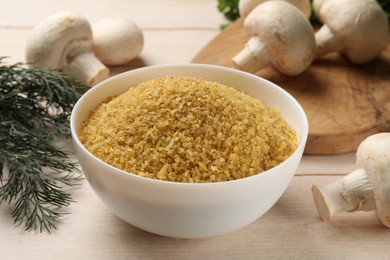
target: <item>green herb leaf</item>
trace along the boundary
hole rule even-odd
[[[50,232],[56,225],[63,214],[67,214],[62,210],[72,202],[71,195],[62,189],[66,186],[72,186],[80,184],[81,176],[76,163],[71,160],[67,152],[55,146],[54,142],[57,137],[70,137],[69,119],[73,106],[80,96],[80,92],[87,88],[73,82],[57,69],[38,68],[30,69],[23,67],[20,63],[12,65],[5,65],[2,58],[0,58],[0,166],[0,204],[6,202],[14,206],[12,217],[16,225],[24,225],[26,230],[46,230]]]
[[[239,0],[218,0],[218,8],[219,12],[223,13],[226,18],[231,21],[233,21],[240,17],[238,7]]]
[[[390,23],[390,0],[378,0],[378,2],[381,6],[384,11],[384,12],[386,16]]]

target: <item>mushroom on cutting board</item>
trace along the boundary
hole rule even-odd
[[[376,210],[380,220],[385,226],[390,228],[390,132],[375,134],[365,139],[359,146],[357,150],[357,164],[361,168],[334,182],[321,187],[313,185],[312,190],[314,201],[318,212],[322,220],[326,221],[330,221],[335,214],[343,212],[368,211]]]
[[[111,17],[99,21],[93,24],[92,23],[93,36],[93,49],[96,55],[104,64],[109,66],[122,65],[132,60],[138,56],[142,50],[144,42],[142,31],[135,23],[130,20],[123,17]]]
[[[284,74],[291,76],[297,75],[304,71],[311,63],[314,57],[315,45],[314,31],[309,21],[298,8],[287,2],[283,1],[268,1],[259,5],[248,15],[244,21],[244,27],[250,38],[240,53],[233,58],[233,63],[235,67],[248,72],[254,73],[261,69],[271,65]]]
[[[35,26],[33,33],[26,46],[26,62],[29,67],[59,67],[73,79],[84,83],[91,86],[105,79],[109,76],[109,69],[100,62],[94,55],[92,48],[92,32],[90,24],[84,17],[77,13],[65,11],[54,14]]]
[[[315,34],[317,44],[316,57],[317,58],[331,52],[341,52],[352,62],[358,64],[369,62],[381,53],[385,49],[389,42],[389,24],[384,12],[376,0],[314,0],[313,4],[315,12],[318,17],[324,24]]]
[[[241,17],[246,17],[254,8],[262,3],[268,1],[272,1],[270,0],[240,0],[239,3],[238,7],[239,13]],[[310,17],[311,13],[311,5],[309,0],[283,0],[290,3],[295,6],[301,11],[302,11],[304,15],[308,18]]]

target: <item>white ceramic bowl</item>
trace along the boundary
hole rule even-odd
[[[106,80],[95,86],[82,96],[75,106],[71,118],[71,128],[73,140],[77,155],[87,180],[95,192],[106,205],[118,216],[129,223],[141,229],[164,236],[183,238],[196,238],[214,236],[228,233],[243,227],[254,221],[264,214],[276,203],[288,186],[301,159],[308,134],[308,122],[304,111],[295,99],[283,89],[264,79],[241,71],[218,66],[195,64],[178,64],[147,67],[126,72]],[[214,183],[176,183],[145,178],[118,169],[103,162],[90,153],[82,144],[78,138],[77,132],[90,111],[94,109],[108,97],[122,93],[131,87],[135,86],[142,82],[166,75],[181,75],[201,77],[228,85],[245,92],[256,98],[262,99],[267,105],[278,110],[288,123],[296,130],[299,143],[297,150],[285,161],[276,167],[257,175],[233,181]]]

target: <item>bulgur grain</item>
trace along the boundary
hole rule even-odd
[[[181,182],[216,182],[233,180],[257,174],[278,165],[293,153],[297,146],[296,135],[276,110],[266,107],[263,102],[222,84],[198,78],[179,76],[168,76],[144,82],[122,94],[100,105],[84,123],[79,133],[80,140],[89,151],[105,162],[120,169],[142,176],[161,180]]]

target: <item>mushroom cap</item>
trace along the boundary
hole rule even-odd
[[[110,17],[97,22],[92,25],[93,33],[93,49],[97,57],[106,65],[122,65],[132,60],[138,56],[143,48],[144,41],[141,29],[132,21],[123,17]]]
[[[264,2],[268,1],[272,1],[270,0],[240,0],[239,3],[238,7],[240,15],[240,16],[245,17],[257,6]],[[301,12],[303,12],[306,17],[309,18],[311,14],[311,8],[310,1],[308,0],[283,0],[281,1],[286,1],[297,7]]]
[[[244,22],[244,26],[248,34],[251,36],[257,35],[260,39],[267,47],[272,54],[273,58],[272,65],[286,75],[296,75],[304,71],[310,65],[313,60],[316,46],[315,42],[314,31],[309,21],[299,9],[285,1],[269,1],[257,6],[247,17]]]
[[[326,24],[334,35],[344,46],[343,52],[353,63],[364,63],[370,61],[385,49],[389,41],[389,24],[385,15],[382,9],[379,5],[376,0],[315,0],[313,4],[316,9],[316,14],[321,21]]]
[[[390,133],[383,133],[375,134],[365,139],[359,146],[357,152],[357,164],[365,170],[371,182],[372,187],[375,199],[378,217],[385,226],[390,228]]]
[[[41,22],[34,27],[33,33],[26,46],[26,62],[31,67],[58,67],[67,64],[69,59],[70,59],[79,53],[85,51],[91,52],[92,44],[92,31],[89,23],[86,18],[79,14],[74,12],[65,11],[63,12],[56,13]]]

